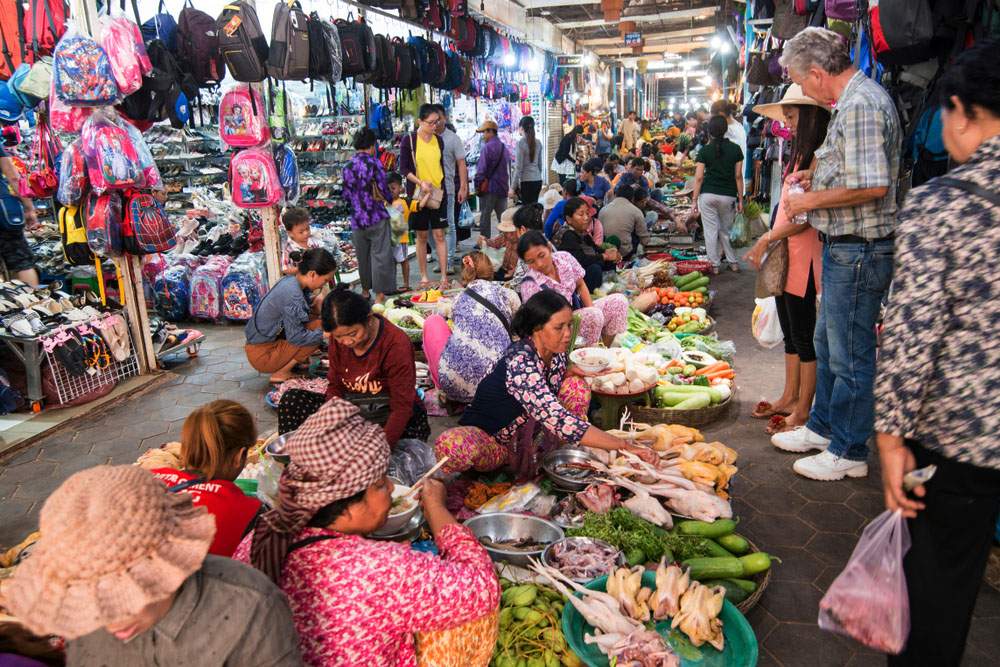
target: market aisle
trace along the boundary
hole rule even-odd
[[[827,484],[799,479],[790,470],[795,457],[778,452],[768,442],[763,423],[747,416],[761,396],[775,397],[782,387],[782,360],[779,350],[763,350],[754,343],[749,328],[752,305],[753,274],[726,273],[713,280],[720,336],[736,341],[739,402],[726,421],[704,430],[710,440],[719,439],[740,451],[740,472],[734,484],[734,509],[742,520],[740,532],[784,562],[774,568],[770,587],[750,618],[761,644],[761,665],[792,665],[825,666],[884,664],[884,659],[848,640],[820,631],[815,624],[817,606],[823,592],[845,563],[865,522],[883,509],[875,467],[869,479]],[[77,470],[102,463],[132,463],[144,449],[176,439],[190,409],[221,396],[242,402],[255,414],[262,432],[276,427],[276,416],[262,401],[267,379],[248,367],[244,357],[242,327],[206,327],[211,333],[198,358],[178,368],[165,384],[52,435],[0,463],[0,547],[16,543],[34,528],[41,502],[64,479]],[[987,586],[981,592],[965,664],[989,664],[1000,651],[1000,592]],[[434,434],[453,424],[453,419],[431,419]]]

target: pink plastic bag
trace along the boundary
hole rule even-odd
[[[873,649],[896,655],[904,648],[910,629],[910,619],[908,593],[902,560],[912,544],[902,512],[886,510],[867,525],[846,567],[835,580],[821,600],[818,622],[820,628],[848,636]]]

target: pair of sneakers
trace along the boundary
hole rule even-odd
[[[774,434],[771,439],[772,445],[781,450],[794,453],[805,453],[818,450],[820,453],[799,459],[793,465],[793,470],[801,476],[818,481],[837,481],[845,477],[858,478],[866,477],[868,473],[868,464],[863,461],[855,461],[840,457],[827,450],[831,440],[815,433],[804,425],[791,430]]]

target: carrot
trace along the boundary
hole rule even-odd
[[[721,371],[730,370],[729,364],[725,362],[718,362],[704,367],[696,371],[694,375],[706,375]]]
[[[722,379],[735,379],[735,372],[731,369],[724,371],[720,371],[713,373],[711,373],[706,376],[709,380]]]

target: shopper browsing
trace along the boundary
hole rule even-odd
[[[292,370],[296,364],[306,362],[323,341],[324,334],[319,328],[320,322],[317,315],[312,314],[312,293],[330,282],[336,269],[336,261],[326,249],[313,249],[304,252],[297,273],[283,278],[271,288],[254,310],[253,316],[245,325],[246,355],[251,366],[261,372],[270,373],[270,383],[281,383],[293,377]]]
[[[633,110],[628,112],[626,119],[621,123],[622,145],[621,147],[624,152],[629,153],[633,151],[640,136],[641,128],[637,120],[637,112]]]
[[[55,490],[42,507],[39,522],[41,537],[4,587],[4,605],[35,634],[65,637],[68,665],[201,665],[208,667],[239,665],[268,667],[301,665],[297,635],[288,604],[278,587],[254,569],[230,559],[208,554],[215,530],[215,520],[186,493],[172,493],[149,472],[136,466],[97,466],[72,475]]]
[[[549,168],[559,176],[559,183],[565,188],[568,182],[575,181],[577,168],[577,140],[583,132],[583,125],[576,125],[561,138],[556,152]]]
[[[241,404],[228,400],[216,400],[197,408],[186,418],[181,431],[181,469],[161,468],[151,471],[174,492],[189,493],[195,506],[204,506],[214,518],[216,531],[208,553],[230,558],[262,505],[259,501],[247,495],[233,482],[244,469],[249,449],[256,444],[257,432],[253,417]]]
[[[482,136],[482,143],[474,181],[480,202],[480,235],[489,238],[491,234],[492,218],[495,213],[498,224],[507,204],[507,199],[510,186],[510,158],[506,148],[498,136],[498,127],[495,121],[489,120],[483,122],[477,130]]]
[[[390,172],[386,178],[391,196],[391,202],[389,206],[390,224],[393,234],[393,258],[400,267],[403,291],[408,292],[410,287],[409,240],[408,219],[410,211],[410,206],[402,197],[403,190],[402,177],[397,172]]]
[[[434,204],[412,211],[409,218],[409,230],[416,232],[416,249],[420,278],[419,289],[425,289],[431,285],[428,274],[427,242],[432,234],[441,272],[440,286],[445,289],[449,288],[446,238],[445,233],[448,223],[442,211],[444,192],[442,186],[445,177],[444,156],[445,152],[444,141],[435,131],[441,115],[431,103],[420,106],[417,131],[403,136],[400,145],[400,169],[404,178],[408,196],[412,198],[419,188],[420,194],[419,198],[429,195]]]
[[[887,92],[852,65],[847,45],[838,33],[819,28],[807,28],[785,44],[781,61],[807,96],[835,106],[824,143],[816,153],[816,164],[786,177],[811,191],[800,194],[785,194],[781,207],[790,219],[807,212],[809,224],[818,230],[823,245],[822,297],[814,341],[817,355],[816,398],[806,426],[773,436],[772,443],[784,451],[803,452],[819,449],[822,453],[796,461],[792,468],[801,475],[818,481],[867,476],[868,439],[872,433],[874,416],[873,391],[876,346],[875,325],[892,277],[901,132],[895,108]]]
[[[599,214],[606,238],[615,237],[619,240],[619,248],[622,258],[629,259],[638,249],[639,242],[646,246],[650,237],[644,214],[634,203],[639,188],[633,185],[616,188],[614,199],[602,208]]]
[[[511,198],[519,198],[522,204],[532,204],[537,203],[542,186],[543,178],[542,150],[535,133],[535,122],[533,117],[525,115],[519,123],[519,128],[523,136],[518,141],[514,172],[511,180],[513,188],[509,194]]]
[[[291,461],[280,476],[278,507],[262,516],[255,530],[241,545],[234,558],[250,563],[279,585],[287,597],[299,634],[304,664],[314,667],[333,665],[417,665],[413,635],[451,628],[456,635],[451,645],[464,647],[442,658],[453,664],[481,667],[490,661],[496,637],[499,585],[489,556],[469,529],[458,524],[445,507],[444,485],[432,478],[425,481],[420,492],[420,503],[441,557],[417,551],[404,544],[365,538],[385,524],[393,503],[393,484],[386,476],[391,451],[382,429],[362,418],[356,406],[335,397],[307,420],[285,446]]]
[[[943,142],[952,160],[959,165],[945,176],[911,190],[899,215],[892,291],[886,316],[875,383],[877,440],[887,509],[900,509],[907,515],[911,545],[904,562],[909,599],[910,633],[902,654],[889,657],[889,666],[961,665],[974,607],[991,548],[1000,504],[1000,448],[996,436],[1000,421],[1000,395],[992,391],[978,392],[978,386],[992,386],[1000,368],[1000,349],[994,339],[1000,314],[1000,206],[1000,70],[996,67],[1000,41],[984,41],[957,57],[938,82]],[[903,491],[903,475],[931,464],[937,466],[936,474],[911,497]]]
[[[435,132],[441,137],[444,151],[443,158],[445,199],[447,223],[446,242],[450,268],[454,268],[458,243],[470,237],[470,230],[458,227],[457,223],[461,206],[469,197],[469,184],[465,145],[449,122],[448,113],[443,105],[435,103],[434,107],[439,115]]]
[[[26,240],[24,233],[25,229],[31,230],[38,225],[37,213],[30,198],[22,197],[20,200],[23,212],[23,227],[15,228],[0,226],[0,259],[10,275],[33,287],[39,286],[40,281],[34,255]],[[0,144],[0,187],[5,192],[9,191],[12,183],[15,189],[20,177],[17,167]]]
[[[701,215],[708,259],[715,271],[719,270],[723,257],[732,271],[739,271],[739,259],[730,242],[730,232],[737,212],[742,213],[743,207],[744,181],[742,173],[743,165],[743,150],[726,137],[726,119],[721,116],[713,116],[707,124],[711,141],[698,152],[693,198],[692,215]]]

